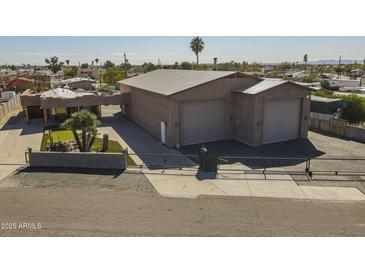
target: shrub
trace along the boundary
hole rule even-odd
[[[325,89],[330,89],[331,88],[330,81],[325,79],[321,81],[321,87]]]
[[[343,110],[342,118],[347,120],[351,123],[355,123],[356,124],[360,122],[365,121],[365,98],[358,96],[354,94],[349,95],[341,96],[343,100],[347,103]]]
[[[342,114],[342,118],[347,120],[351,123],[357,124],[361,122],[365,121],[365,98],[359,96],[355,94],[343,95],[334,95],[323,90],[321,90],[313,93],[313,95],[330,98],[340,98],[344,100],[344,105]]]

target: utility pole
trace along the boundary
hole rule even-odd
[[[338,79],[340,79],[341,69],[341,55],[339,59],[338,72]]]
[[[125,51],[123,55],[124,57],[124,70],[127,75],[127,68],[128,58],[127,60],[126,55]]]

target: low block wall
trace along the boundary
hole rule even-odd
[[[357,140],[364,142],[365,142],[365,128],[363,128],[347,125],[345,128],[345,136],[352,139]]]
[[[14,108],[18,107],[20,102],[19,95],[14,95],[11,99],[6,102],[1,103],[0,106],[0,119],[2,119],[6,117],[8,113],[12,111]]]
[[[346,125],[344,129],[344,133],[345,137],[355,140],[363,142],[365,142],[365,128],[353,126],[351,125]],[[318,129],[325,132],[330,132],[330,122],[331,121],[312,118],[310,120],[310,128],[314,129]]]
[[[125,153],[114,153],[74,152],[46,152],[29,152],[28,156],[29,158],[29,163],[31,167],[53,167],[76,168],[106,169],[120,169],[125,170],[127,167],[127,161]]]
[[[330,128],[330,124],[329,120],[323,120],[312,118],[310,120],[310,128],[319,129],[323,131],[329,132]]]

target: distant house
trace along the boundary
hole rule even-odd
[[[48,77],[51,86],[58,86],[60,83],[64,78],[64,73],[62,69],[57,72],[58,73],[54,73],[49,69],[44,69],[40,70],[35,70],[32,78],[36,76],[34,75],[38,75],[38,77],[42,77],[43,75],[43,79],[47,79]]]
[[[12,80],[16,78],[17,78],[17,72],[12,70],[2,69],[0,71],[0,89],[1,87],[4,91],[5,90],[8,83]]]
[[[9,81],[6,86],[6,90],[21,92],[26,90],[29,89],[34,89],[34,88],[35,85],[34,80],[20,77]]]
[[[134,77],[118,81],[122,94],[130,94],[130,102],[123,107],[126,116],[154,136],[170,147],[233,139],[251,146],[259,146],[265,144],[302,138],[307,138],[311,89],[290,81],[267,79],[239,72],[229,71],[157,70]]]
[[[322,89],[321,84],[320,82],[306,83],[300,82],[296,82],[296,83],[304,86],[309,87],[315,90],[319,90]]]
[[[85,78],[90,78],[96,80],[100,80],[100,78],[101,74],[105,72],[106,70],[102,68],[97,67],[83,68],[79,67],[81,68],[78,68],[76,76],[78,77]]]
[[[365,73],[364,72],[363,70],[357,69],[353,69],[355,70],[351,70],[350,74],[352,78],[356,78],[363,77]]]
[[[328,81],[330,81],[330,85],[333,87],[341,87],[356,88],[360,87],[362,83],[361,84],[361,80],[357,80],[343,79],[332,79]]]
[[[94,80],[89,78],[75,77],[77,78],[72,78],[64,80],[61,81],[61,86],[64,87],[68,87],[72,90],[82,89],[85,90],[91,90],[93,89],[93,85],[97,82]]]
[[[289,71],[285,73],[286,76],[293,79],[298,79],[312,75],[310,73],[303,70],[304,71]]]

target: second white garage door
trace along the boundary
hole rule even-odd
[[[183,102],[182,121],[182,145],[194,144],[213,141],[225,139],[224,138],[225,104],[225,100],[203,100],[199,101]]]
[[[297,139],[299,135],[300,120],[301,106],[301,99],[291,99],[289,100],[280,100],[268,101],[264,102],[263,133],[263,144],[284,141],[288,140]]]

